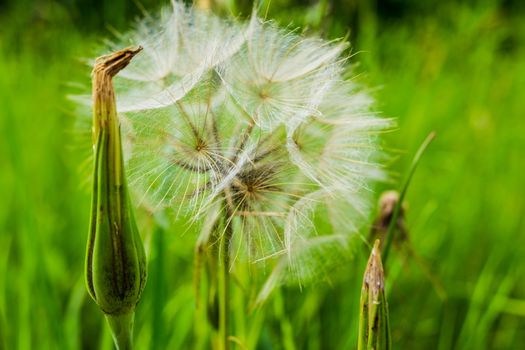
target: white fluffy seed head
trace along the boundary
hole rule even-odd
[[[357,233],[368,218],[372,181],[384,176],[379,163],[381,152],[377,138],[379,133],[391,127],[391,121],[380,118],[371,110],[372,98],[353,81],[343,78],[349,64],[342,54],[348,45],[344,42],[328,42],[318,38],[306,38],[254,17],[247,23],[226,21],[174,1],[171,7],[138,23],[132,31],[110,44],[114,49],[130,44],[141,44],[145,49],[116,80],[117,102],[126,143],[127,171],[130,185],[138,202],[153,211],[169,209],[203,224],[200,241],[208,240],[212,231],[229,224],[233,228],[232,261],[244,257],[255,262],[273,262],[275,267],[260,296],[263,300],[276,285],[287,282],[290,270],[302,281],[320,274],[346,250],[349,237]]]

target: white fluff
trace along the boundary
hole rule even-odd
[[[392,121],[377,117],[372,108],[373,99],[353,81],[344,79],[343,74],[348,68],[347,61],[342,55],[348,44],[344,42],[328,42],[318,38],[306,38],[254,17],[246,24],[222,20],[208,13],[202,13],[174,1],[171,7],[138,23],[134,29],[111,45],[114,49],[133,43],[145,48],[116,80],[118,109],[125,124],[126,155],[129,183],[139,200],[154,211],[169,209],[202,223],[201,244],[210,238],[214,229],[230,223],[234,229],[233,260],[244,258],[275,267],[259,298],[264,299],[274,287],[289,280],[290,271],[300,280],[306,280],[328,269],[329,263],[346,251],[349,237],[356,234],[368,218],[372,182],[384,177],[380,163],[381,149],[378,144],[378,134],[392,126]],[[231,215],[221,221],[227,211]]]

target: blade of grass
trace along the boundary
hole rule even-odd
[[[388,229],[386,236],[386,240],[385,245],[382,256],[383,264],[387,265],[386,264],[389,253],[393,240],[394,233],[397,225],[397,221],[403,201],[408,189],[408,187],[414,174],[421,157],[429,145],[435,137],[435,132],[433,131],[428,135],[419,148],[416,153],[412,161],[407,178],[406,179],[400,192],[399,199],[395,207]]]

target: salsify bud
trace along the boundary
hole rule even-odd
[[[388,311],[388,306],[385,293],[384,284],[384,274],[379,247],[380,241],[376,240],[367,264],[363,279],[360,304],[360,316],[358,342],[358,350],[386,350],[391,349],[391,342]]]
[[[136,225],[130,200],[125,175],[119,123],[118,121],[112,79],[118,72],[127,66],[130,61],[142,48],[129,48],[101,57],[96,60],[92,75],[93,91],[93,133],[94,151],[93,194],[89,234],[86,257],[86,276],[87,288],[91,296],[105,314],[112,331],[115,342],[119,349],[130,349],[132,343],[131,339],[134,311],[145,285],[146,279],[146,258],[143,244]]]

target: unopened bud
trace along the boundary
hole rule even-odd
[[[387,350],[391,348],[391,343],[389,323],[388,308],[384,286],[384,274],[379,247],[379,240],[376,241],[373,248],[364,274],[361,294],[360,309],[359,335],[358,342],[358,350]]]
[[[112,79],[120,70],[126,67],[135,54],[141,51],[141,47],[126,49],[98,58],[93,71],[93,120],[94,160],[93,197],[91,211],[91,217],[86,258],[86,279],[88,292],[106,316],[118,348],[123,349],[130,349],[134,310],[140,298],[146,282],[146,259],[143,244],[136,225],[130,200],[125,175],[119,122],[118,121]]]

